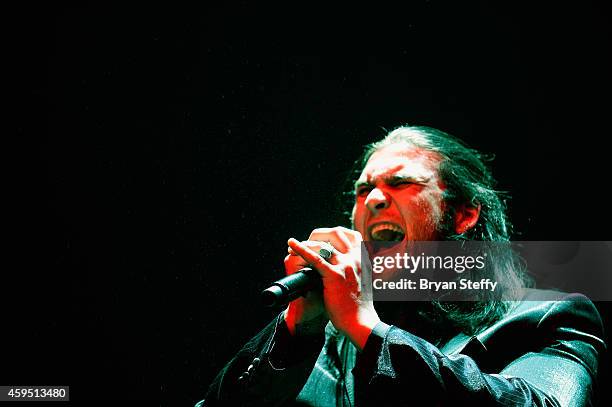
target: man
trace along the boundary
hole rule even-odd
[[[363,295],[360,285],[362,241],[393,241],[462,240],[509,241],[509,233],[504,204],[494,187],[494,181],[480,154],[446,133],[428,127],[399,127],[379,142],[369,145],[360,161],[351,218],[353,230],[340,227],[314,229],[306,242],[289,239],[285,268],[289,275],[310,264],[321,274],[322,288],[292,302],[281,315],[247,344],[220,372],[200,405],[458,405],[589,405],[597,372],[598,357],[603,348],[601,319],[592,303],[581,296],[529,291],[521,302],[509,302],[485,293],[476,301],[468,303],[373,303]],[[509,250],[486,271],[508,290],[521,287],[526,281],[513,251]],[[327,261],[317,253],[328,244],[333,245],[333,254]]]

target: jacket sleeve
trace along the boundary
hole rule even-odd
[[[257,335],[253,338],[232,358],[218,374],[209,388],[204,400],[196,404],[196,407],[211,406],[276,406],[293,399],[297,396],[309,377],[324,342],[324,335],[316,336],[292,337],[281,314]]]
[[[598,357],[604,346],[601,319],[593,304],[585,298],[552,302],[550,306],[536,322],[535,333],[528,329],[518,329],[513,335],[514,345],[507,342],[506,346],[529,350],[516,357],[500,370],[485,372],[473,358],[462,354],[446,355],[429,342],[396,327],[378,323],[368,340],[353,372],[355,379],[355,389],[362,389],[355,397],[359,404],[372,405],[384,395],[389,395],[400,405],[414,403],[415,398],[420,398],[426,394],[432,405],[447,405],[568,406],[590,405],[593,384],[597,374]]]

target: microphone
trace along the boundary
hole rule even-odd
[[[317,271],[310,267],[306,267],[293,274],[287,276],[271,284],[271,286],[261,292],[261,301],[263,305],[270,307],[283,306],[314,289],[319,289],[323,286],[320,276]],[[319,250],[319,255],[327,260],[333,255],[333,246],[328,243],[329,247],[324,247]]]

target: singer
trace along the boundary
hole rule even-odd
[[[543,291],[530,289],[522,301],[500,301],[490,290],[483,290],[478,301],[461,303],[403,302],[371,303],[360,296],[360,241],[480,240],[487,241],[510,241],[510,227],[503,198],[494,188],[495,182],[481,154],[453,136],[430,127],[398,127],[381,140],[367,146],[356,167],[350,227],[316,227],[305,242],[290,238],[284,264],[287,275],[311,266],[321,275],[322,287],[292,301],[282,313],[242,348],[217,376],[199,406],[243,405],[264,406],[290,405],[325,406],[437,405],[502,405],[581,406],[590,404],[596,381],[599,356],[605,347],[601,319],[593,303],[578,294],[558,296],[545,300]],[[488,277],[508,287],[524,287],[530,283],[515,254],[510,250],[503,256],[496,255],[495,264],[487,266]],[[334,247],[330,257],[326,259],[319,254],[328,242]]]

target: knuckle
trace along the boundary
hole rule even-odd
[[[356,231],[351,231],[351,235],[358,241],[363,241],[363,238],[360,232]]]
[[[309,240],[313,239],[314,236],[321,234],[326,233],[326,229],[324,228],[315,228],[310,234]]]
[[[333,267],[333,274],[337,279],[341,280],[345,280],[346,278],[345,272],[343,267]]]
[[[315,248],[319,246],[320,246],[320,242],[311,240],[306,241],[302,242],[304,245],[310,248]]]
[[[313,263],[317,265],[324,265],[325,263],[324,259],[319,256],[315,256],[313,260]]]
[[[311,236],[316,236],[317,239],[324,239],[331,234],[335,234],[335,232],[338,227],[333,227],[335,228],[318,228],[313,230],[311,234]]]

